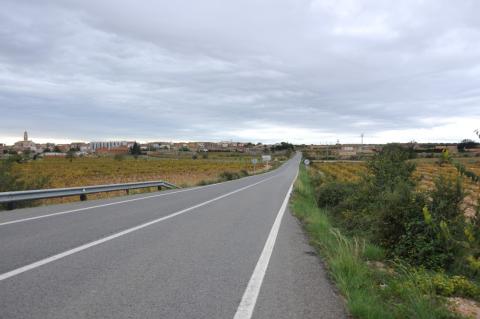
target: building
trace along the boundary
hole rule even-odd
[[[89,149],[89,145],[88,143],[80,142],[74,142],[70,144],[70,148],[73,149],[75,149],[81,152],[87,152]]]
[[[123,141],[100,141],[96,142],[90,142],[89,145],[89,149],[93,152],[97,152],[97,149],[102,149],[102,152],[104,152],[104,149],[109,150],[118,149],[116,148],[123,149],[126,147],[128,148],[132,147],[135,142]]]
[[[178,150],[187,148],[187,146],[188,144],[184,142],[176,142],[172,144],[174,150]]]
[[[343,145],[339,147],[338,152],[338,156],[343,157],[341,158],[356,156],[359,146],[355,145]]]
[[[32,141],[28,140],[28,134],[26,130],[24,133],[23,140],[18,142],[14,143],[13,148],[16,152],[21,152],[19,153],[28,152],[32,152],[36,153],[37,151],[37,145]]]
[[[149,151],[168,150],[170,150],[171,146],[171,143],[167,142],[151,142],[146,144]]]
[[[221,146],[217,143],[211,142],[204,142],[200,144],[202,144],[204,152],[205,151],[220,151],[222,150]]]
[[[70,149],[70,144],[56,144],[55,147],[56,150],[57,148],[60,152],[64,152],[65,153],[69,151]]]

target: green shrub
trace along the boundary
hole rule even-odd
[[[371,319],[406,318],[423,318],[427,319],[440,318],[455,318],[445,308],[445,304],[435,296],[433,286],[427,291],[427,285],[422,291],[419,287],[417,272],[409,267],[397,272],[378,271],[368,266],[364,259],[375,260],[380,260],[384,258],[384,250],[363,240],[346,236],[338,229],[334,228],[331,224],[325,209],[318,208],[315,198],[316,194],[305,168],[301,168],[299,176],[295,185],[295,191],[292,197],[292,209],[296,216],[300,218],[313,244],[317,248],[327,264],[332,277],[346,301],[348,309],[353,318]]]
[[[225,171],[221,173],[220,172],[219,179],[222,181],[228,181],[233,180],[237,178],[238,178],[238,173],[235,172]]]
[[[351,195],[354,189],[352,184],[346,183],[336,182],[332,182],[324,183],[318,187],[317,194],[317,202],[320,207],[325,207],[330,208],[338,206],[342,201],[344,201],[347,196]]]
[[[480,288],[474,283],[463,276],[453,275],[455,276],[449,276],[443,272],[429,272],[423,269],[418,269],[416,270],[410,269],[410,272],[415,271],[415,280],[412,282],[424,293],[430,293],[434,292],[438,295],[446,297],[461,297],[472,298],[478,300],[480,299]]]
[[[471,254],[470,260],[480,260],[480,227],[474,227],[478,223],[475,219],[470,226],[466,223],[461,206],[464,196],[460,179],[454,182],[441,176],[435,180],[435,186],[432,191],[424,193],[417,191],[416,182],[412,176],[415,166],[407,160],[411,157],[409,152],[400,146],[394,144],[387,146],[367,163],[368,171],[357,183],[342,183],[335,181],[330,181],[322,176],[315,176],[312,181],[315,186],[318,205],[329,209],[334,222],[351,235],[359,235],[367,238],[384,249],[389,258],[395,257],[403,259],[413,266],[421,266],[431,269],[459,270],[478,263],[472,262],[466,263],[465,256],[468,250]],[[470,272],[480,273],[480,269]]]
[[[198,182],[197,185],[198,186],[204,186],[210,184],[210,182],[205,180],[202,180]]]

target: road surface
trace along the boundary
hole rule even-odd
[[[175,190],[78,203],[22,209],[0,213],[0,318],[205,318],[345,318],[343,304],[332,288],[320,262],[307,242],[297,221],[290,214],[287,201],[301,159],[298,155],[278,169],[264,174],[224,183],[188,189]]]

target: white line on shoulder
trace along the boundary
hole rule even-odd
[[[266,272],[274,247],[275,243],[281,223],[283,217],[287,207],[290,195],[292,191],[294,183],[298,175],[298,171],[286,195],[281,207],[277,215],[258,261],[243,295],[240,303],[235,314],[234,319],[251,319],[263,281]]]

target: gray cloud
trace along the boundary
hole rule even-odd
[[[25,127],[38,136],[76,140],[127,138],[143,140],[215,140],[230,139],[272,142],[287,139],[294,142],[356,141],[363,131],[371,142],[421,140],[455,140],[473,136],[473,130],[480,126],[480,22],[476,15],[480,10],[480,4],[474,0],[455,3],[448,1],[403,1],[396,3],[369,0],[315,1],[300,0],[228,1],[105,1],[7,1],[0,12],[0,111],[3,119],[0,128],[0,141],[20,134]]]

